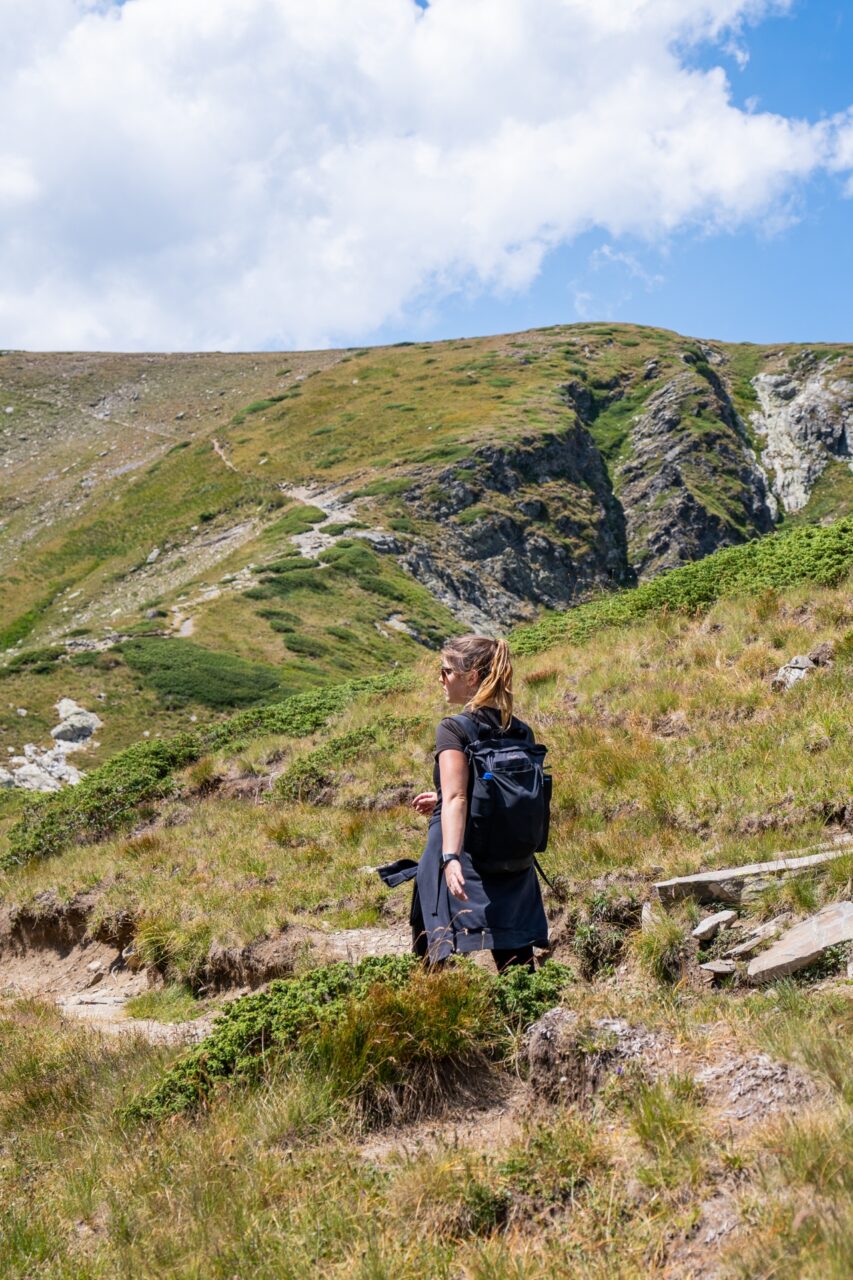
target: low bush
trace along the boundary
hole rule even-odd
[[[351,761],[364,748],[375,744],[381,739],[395,740],[421,727],[423,720],[418,717],[394,717],[386,716],[378,719],[373,723],[331,738],[315,749],[305,753],[292,762],[277,780],[275,790],[279,798],[291,801],[312,801],[331,784],[335,766]]]
[[[288,509],[280,519],[268,526],[265,532],[268,537],[275,537],[299,534],[307,531],[326,518],[326,513],[321,509],[312,505],[300,504]]]
[[[121,651],[128,665],[142,676],[146,683],[155,690],[164,704],[173,709],[193,702],[216,710],[244,707],[270,699],[275,692],[280,690],[280,677],[273,668],[247,661],[235,655],[208,649],[181,638],[141,637],[123,642]]]
[[[57,660],[64,658],[66,652],[64,647],[53,646],[23,651],[13,656],[5,666],[0,668],[0,680],[24,671],[34,674],[45,674],[52,671]]]
[[[807,581],[826,587],[836,584],[853,569],[853,517],[847,517],[828,526],[805,526],[723,549],[703,559],[663,574],[633,589],[602,596],[564,612],[546,615],[540,622],[516,629],[510,640],[516,654],[536,654],[563,640],[582,642],[605,627],[626,625],[653,612],[698,612],[723,597],[788,587]]]
[[[210,1035],[171,1066],[151,1091],[132,1101],[123,1114],[126,1121],[154,1121],[202,1107],[222,1082],[254,1082],[273,1070],[294,1062],[321,1077],[342,1102],[355,1104],[363,1115],[377,1117],[402,1108],[409,1113],[426,1099],[434,1100],[442,1082],[452,1078],[457,1088],[466,1069],[485,1068],[510,1050],[514,1034],[552,1005],[572,975],[565,967],[549,961],[535,974],[520,968],[495,976],[465,962],[437,974],[426,974],[415,956],[370,957],[353,966],[340,962],[319,968],[300,977],[274,981],[265,992],[236,999],[219,1016]],[[409,1096],[417,1081],[419,1097]]]

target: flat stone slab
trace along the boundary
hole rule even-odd
[[[698,967],[705,982],[712,984],[726,977],[730,976],[736,972],[737,967],[734,961],[722,959],[718,959],[703,964]]]
[[[761,884],[771,878],[799,874],[849,853],[852,839],[841,837],[835,847],[799,857],[785,857],[770,861],[723,869],[702,872],[656,883],[655,887],[661,900],[672,902],[691,897],[700,902],[739,902],[747,886],[754,882]]]
[[[780,937],[770,948],[751,961],[746,975],[753,982],[769,982],[800,970],[820,957],[829,947],[853,940],[853,901],[830,904],[808,919],[799,923]]]
[[[718,912],[702,920],[692,932],[692,937],[700,941],[712,940],[720,930],[737,919],[737,912],[730,909]]]
[[[756,927],[747,938],[724,953],[725,957],[737,959],[747,957],[764,945],[768,941],[777,937],[793,918],[790,912]]]

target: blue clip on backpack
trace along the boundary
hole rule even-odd
[[[531,731],[516,720],[505,732],[481,725],[469,715],[458,715],[458,720],[469,736],[465,752],[470,768],[468,819],[464,846],[478,870],[489,873],[523,871],[537,864],[535,854],[546,850],[549,828],[552,779],[544,770],[545,745],[533,743]]]

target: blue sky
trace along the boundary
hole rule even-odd
[[[0,0],[0,112],[10,124],[0,142],[0,346],[40,349],[270,349],[425,339],[603,319],[652,324],[699,336],[762,342],[853,340],[853,7],[833,0],[394,0],[27,0]]]

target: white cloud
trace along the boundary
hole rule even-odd
[[[664,277],[660,274],[649,271],[634,254],[615,250],[612,245],[604,244],[592,252],[589,261],[590,268],[594,271],[598,271],[607,266],[621,267],[629,276],[639,280],[649,292],[661,285],[664,281]]]
[[[726,229],[769,217],[818,168],[850,169],[844,121],[809,123],[734,107],[723,71],[689,69],[683,51],[697,41],[739,39],[745,24],[788,5],[767,0],[434,0],[424,13],[410,0],[134,0],[120,8],[95,0],[0,0],[5,52],[0,60],[0,111],[13,122],[14,156],[0,170],[0,344],[35,347],[214,348],[307,345],[362,339],[376,328],[461,289],[517,290],[530,284],[549,249],[591,228],[655,239],[692,225]]]

